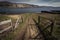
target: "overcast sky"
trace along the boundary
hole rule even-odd
[[[55,6],[56,8],[56,6],[60,7],[60,0],[0,0],[1,1],[7,1],[20,3],[26,3],[38,5],[43,6]]]

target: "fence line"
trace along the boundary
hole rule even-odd
[[[11,19],[8,20],[0,22],[0,25],[6,24],[11,22],[11,26],[8,27],[0,31],[0,33],[2,33],[8,30],[12,27],[12,23]]]
[[[0,33],[2,33],[10,29],[12,26],[9,27],[4,29],[0,31]]]
[[[8,20],[0,22],[0,25],[6,24],[12,21],[11,20],[11,19]]]

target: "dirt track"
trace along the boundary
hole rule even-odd
[[[24,34],[25,34],[28,22],[28,18],[29,18],[28,16],[24,24],[19,33],[17,37],[16,36],[14,40],[23,40],[24,38]]]
[[[28,17],[28,16],[23,26],[23,28],[21,28],[21,30],[20,30],[19,34],[17,35],[14,40],[29,40],[30,37],[29,37],[30,36],[29,33],[31,30],[29,31],[29,27],[28,24],[34,24],[34,22],[32,20],[33,15]],[[55,14],[54,16],[52,14],[41,14],[39,16],[46,17],[47,18],[47,16],[48,16],[49,19],[54,19],[54,16],[56,16]],[[28,21],[30,21],[29,23]],[[36,15],[34,14],[36,16],[37,14]],[[46,16],[46,15],[48,15]],[[35,26],[34,26],[35,27]],[[28,33],[27,33],[28,32]],[[43,39],[42,40],[43,40]]]
[[[32,18],[33,18],[33,15],[32,15],[28,17],[25,22],[23,26],[23,29],[22,27],[18,35],[17,34],[17,38],[16,36],[14,40],[33,40],[30,38],[35,36],[39,33],[38,29],[37,29],[35,24]],[[43,40],[42,38],[41,40]],[[41,35],[41,37],[42,37],[42,36]]]

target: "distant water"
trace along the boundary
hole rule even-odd
[[[47,11],[56,10],[60,10],[60,7],[46,7],[34,8],[4,8],[0,7],[0,12],[4,12],[11,13],[24,13],[35,12]]]

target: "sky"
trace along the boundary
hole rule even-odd
[[[1,1],[8,1],[16,3],[25,3],[37,5],[42,6],[51,6],[60,7],[60,0],[0,0]]]

